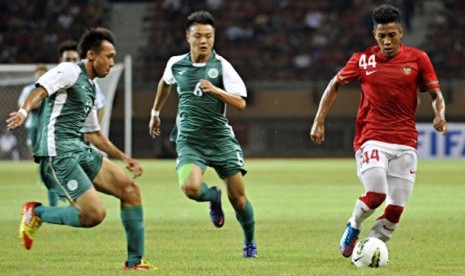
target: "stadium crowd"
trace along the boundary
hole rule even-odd
[[[411,29],[411,20],[416,8],[420,3],[414,0],[370,1],[345,0],[337,1],[274,0],[240,1],[208,0],[204,1],[172,0],[160,1],[153,11],[153,29],[150,47],[158,51],[146,51],[146,61],[150,71],[155,70],[159,76],[160,66],[169,56],[181,53],[180,44],[187,48],[183,33],[178,31],[186,15],[194,9],[204,9],[213,11],[218,19],[217,26],[217,41],[216,48],[220,54],[235,62],[240,74],[246,79],[255,81],[266,80],[314,80],[325,79],[335,74],[354,51],[363,49],[373,44],[371,14],[372,8],[383,2],[389,2],[398,6],[404,11],[404,21],[407,28]]]
[[[88,28],[102,24],[103,13],[107,4],[107,0],[36,0],[32,2],[27,0],[2,0],[0,3],[0,63],[36,63],[40,62],[51,63],[56,62],[58,45],[63,41],[68,40],[77,40],[82,31]]]
[[[414,0],[367,1],[353,0],[326,1],[286,0],[259,0],[255,1],[221,0],[164,0],[153,2],[153,8],[149,17],[152,22],[151,33],[147,35],[149,42],[137,62],[142,63],[145,70],[144,81],[153,81],[154,76],[160,76],[168,57],[188,51],[183,30],[186,16],[194,10],[204,9],[213,12],[217,20],[217,39],[216,48],[219,53],[235,63],[241,76],[246,80],[260,81],[265,80],[315,80],[326,79],[334,74],[349,57],[351,53],[373,44],[371,29],[371,9],[383,1],[400,6],[404,14],[403,23],[410,32],[415,32],[410,22],[423,2]],[[26,0],[5,0],[0,2],[0,63],[21,63],[54,62],[58,43],[67,39],[73,39],[86,28],[104,23],[103,14],[111,0],[37,0],[33,6]],[[434,24],[427,26],[427,39],[425,45],[417,45],[428,52],[437,68],[440,78],[465,77],[465,68],[459,64],[464,57],[465,0],[446,0],[440,2],[445,8],[434,18]]]

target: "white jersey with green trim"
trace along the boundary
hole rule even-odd
[[[36,85],[41,86],[47,91],[48,96],[42,104],[40,116],[39,131],[36,148],[34,150],[34,157],[55,156],[71,152],[79,151],[83,145],[81,129],[85,126],[85,122],[89,127],[98,126],[97,116],[88,116],[93,112],[95,99],[95,87],[92,81],[87,74],[83,62],[76,63],[64,62],[47,72],[37,81]]]
[[[186,141],[197,144],[209,144],[213,141],[219,142],[234,135],[226,117],[226,104],[216,97],[208,93],[204,93],[200,87],[200,79],[205,79],[210,81],[214,85],[224,90],[228,93],[246,98],[247,92],[244,82],[230,63],[225,59],[212,51],[210,59],[205,63],[193,63],[189,53],[183,55],[171,57],[167,64],[163,76],[163,80],[170,85],[177,84],[177,90],[179,99],[178,106],[178,115],[176,127],[173,132],[172,138],[175,142]]]

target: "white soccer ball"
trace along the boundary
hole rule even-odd
[[[356,265],[359,268],[369,267],[372,268],[384,267],[388,265],[389,261],[389,255],[388,250],[385,243],[379,239],[373,237],[369,237],[358,241],[353,251],[352,256],[352,263]]]

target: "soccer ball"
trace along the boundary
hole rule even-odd
[[[359,268],[369,267],[372,268],[384,267],[388,265],[389,261],[389,255],[388,250],[385,243],[379,239],[373,237],[369,237],[358,241],[354,249],[352,256],[352,263],[356,265]]]

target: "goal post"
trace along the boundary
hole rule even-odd
[[[123,87],[124,91],[125,104],[124,115],[125,127],[124,152],[131,157],[132,141],[132,84],[131,77],[132,73],[131,62],[131,57],[128,55],[122,63],[117,63],[106,77],[96,79],[105,97],[106,104],[104,108],[104,115],[101,122],[101,130],[108,138],[110,128],[114,97],[119,87]],[[33,74],[38,64],[0,64],[0,110],[1,130],[0,135],[5,134],[6,130],[5,121],[10,112],[18,109],[18,99],[24,87],[34,82]],[[31,155],[26,143],[26,134],[24,128],[14,132],[15,136],[17,140],[16,147],[20,154],[20,159],[30,159]],[[46,64],[48,69],[53,68],[57,64]],[[8,159],[8,156],[1,155],[0,159]],[[122,74],[124,70],[126,74]],[[125,82],[120,85],[123,80]]]

